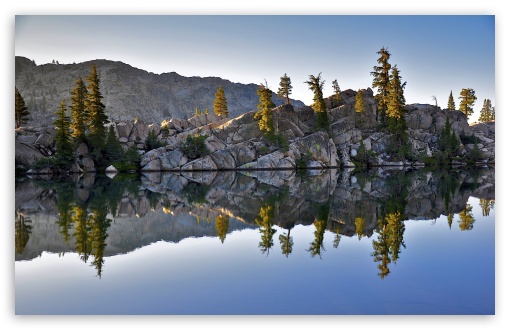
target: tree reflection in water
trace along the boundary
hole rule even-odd
[[[145,214],[162,211],[169,218],[179,214],[201,218],[215,219],[214,223],[198,222],[197,226],[211,226],[213,233],[223,244],[228,233],[238,229],[238,223],[243,223],[243,227],[257,228],[260,234],[259,249],[267,257],[274,244],[274,236],[279,227],[282,231],[278,236],[282,254],[288,258],[292,255],[295,242],[290,231],[297,225],[314,226],[313,239],[306,251],[313,257],[325,258],[324,238],[327,231],[333,234],[333,247],[338,248],[342,236],[357,236],[359,240],[377,235],[372,241],[372,257],[378,268],[378,276],[384,279],[390,274],[391,263],[396,263],[406,246],[404,241],[405,221],[409,219],[436,219],[445,214],[450,230],[454,217],[458,216],[459,229],[463,231],[472,230],[475,223],[472,208],[466,201],[474,192],[488,198],[480,198],[481,215],[486,217],[494,207],[494,170],[473,173],[464,171],[430,172],[426,170],[404,171],[389,171],[371,172],[358,172],[332,177],[332,172],[315,176],[297,176],[290,180],[269,184],[239,173],[218,172],[212,184],[208,185],[190,180],[176,174],[161,174],[158,183],[134,176],[126,178],[121,176],[111,179],[104,176],[86,176],[78,180],[35,181],[42,190],[40,195],[47,203],[49,196],[54,200],[59,234],[67,245],[72,245],[83,261],[95,267],[98,277],[102,275],[109,231],[115,218],[135,214],[143,223]],[[33,234],[32,225],[22,205],[16,207],[15,232],[16,255],[22,254]],[[334,189],[324,194],[326,182],[336,182]],[[161,240],[161,234],[152,233],[153,241]],[[270,173],[264,173],[267,177],[271,177]]]

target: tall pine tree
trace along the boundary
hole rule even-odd
[[[56,150],[55,157],[58,164],[64,166],[69,164],[73,159],[73,146],[71,141],[70,120],[66,113],[67,107],[65,101],[63,100],[60,105],[59,109],[56,113],[57,117],[54,124],[56,130],[55,145]]]
[[[469,88],[463,88],[461,91],[459,99],[461,100],[459,106],[459,110],[465,114],[468,119],[471,114],[473,114],[473,105],[477,99],[475,95],[475,91],[473,89]]]
[[[493,108],[490,99],[485,99],[483,105],[482,110],[481,108],[480,116],[478,120],[480,122],[487,122],[493,120],[492,118],[493,116],[492,110]]]
[[[451,90],[448,101],[447,110],[456,110],[455,108],[455,104],[452,92]]]
[[[388,85],[387,111],[387,117],[397,119],[403,118],[405,104],[404,89],[407,82],[401,83],[400,72],[395,64],[395,66],[393,66],[390,81]]]
[[[309,85],[309,89],[313,91],[314,94],[312,107],[317,114],[317,118],[318,126],[325,129],[329,130],[329,122],[328,115],[326,109],[326,105],[324,100],[322,91],[324,86],[325,81],[321,79],[321,72],[317,76],[309,75],[309,80],[305,82]]]
[[[19,128],[20,127],[28,121],[29,112],[24,100],[16,86],[15,89],[15,128]]]
[[[224,91],[221,85],[220,85],[215,95],[214,108],[215,115],[228,117],[228,109],[227,102]]]
[[[280,79],[280,81],[279,88],[277,93],[278,97],[282,98],[286,100],[286,104],[290,104],[289,94],[290,96],[292,89],[291,81],[290,77],[288,77],[286,73]]]
[[[379,118],[379,111],[384,122],[387,109],[389,89],[390,75],[391,66],[389,63],[389,59],[391,55],[386,48],[383,47],[376,53],[380,55],[379,59],[377,61],[378,65],[373,67],[373,72],[370,74],[374,77],[373,80],[372,87],[377,89],[377,93],[375,97],[378,102],[378,106],[377,110],[376,117]]]
[[[272,117],[272,110],[275,106],[271,98],[272,96],[272,91],[268,87],[266,81],[266,85],[260,84],[257,93],[259,95],[259,99],[258,110],[255,114],[254,118],[259,120],[259,130],[270,136],[274,135],[274,123]]]
[[[105,110],[105,106],[101,101],[103,97],[100,91],[100,80],[97,71],[96,65],[94,63],[90,74],[87,78],[88,84],[87,90],[88,90],[86,101],[86,111],[88,115],[89,138],[92,145],[98,154],[103,150],[106,138],[107,129],[105,126],[108,122],[108,117]]]
[[[71,103],[70,107],[72,120],[71,129],[72,127],[72,135],[76,143],[84,142],[85,138],[87,118],[88,118],[85,105],[87,98],[87,89],[81,77],[76,80],[75,87],[71,92]]]

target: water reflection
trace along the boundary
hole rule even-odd
[[[372,256],[379,277],[384,280],[390,274],[391,263],[396,264],[405,248],[405,220],[435,220],[445,214],[450,229],[456,218],[459,230],[470,231],[475,227],[473,208],[467,201],[471,195],[479,198],[483,217],[488,216],[495,203],[494,169],[480,169],[469,171],[432,172],[425,170],[408,171],[384,169],[363,172],[334,170],[301,175],[290,171],[230,172],[185,173],[181,175],[173,173],[153,173],[138,177],[117,176],[112,179],[104,176],[85,175],[66,180],[42,180],[37,178],[22,180],[16,183],[16,207],[15,228],[16,260],[30,260],[46,251],[60,253],[77,252],[83,262],[95,268],[98,277],[102,276],[106,256],[125,254],[157,241],[178,242],[189,237],[217,237],[222,244],[227,240],[229,233],[243,229],[258,230],[260,237],[257,248],[268,258],[271,251],[278,249],[287,258],[292,257],[294,242],[291,230],[298,225],[312,226],[314,230],[306,251],[312,257],[323,258],[327,250],[324,243],[326,232],[334,235],[333,248],[341,248],[341,238],[357,236],[359,240],[370,239],[372,243]],[[275,238],[278,228],[283,232]],[[56,226],[49,225],[53,218]]]

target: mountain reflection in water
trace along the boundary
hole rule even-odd
[[[245,229],[258,230],[260,234],[259,249],[262,254],[281,253],[288,258],[292,257],[294,241],[292,230],[296,225],[313,226],[314,230],[307,251],[313,257],[321,258],[324,252],[324,236],[327,231],[334,235],[333,247],[338,248],[342,236],[368,237],[372,239],[372,257],[377,266],[379,277],[384,278],[390,274],[389,263],[396,263],[405,247],[405,220],[433,220],[446,215],[449,227],[457,226],[462,230],[471,230],[476,224],[468,198],[472,196],[479,198],[483,216],[487,216],[495,206],[495,170],[487,169],[443,171],[382,169],[367,171],[316,171],[300,174],[293,171],[213,172],[165,173],[148,173],[142,176],[117,176],[112,179],[105,176],[87,174],[63,180],[45,180],[41,178],[18,180],[16,184],[15,247],[15,261],[33,259],[45,252],[62,254],[70,252],[78,253],[82,261],[95,267],[98,277],[103,274],[104,257],[125,254],[158,241],[179,242],[189,237],[217,237],[223,243],[231,232]],[[284,231],[275,238],[276,228]]]

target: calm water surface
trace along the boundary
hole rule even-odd
[[[16,184],[15,314],[368,314],[495,314],[495,174],[493,169],[442,172],[390,170],[378,170],[369,172],[331,171],[298,174],[291,172],[233,172],[189,173],[183,175],[155,173],[140,177],[119,177],[83,176],[67,180],[21,179]]]

